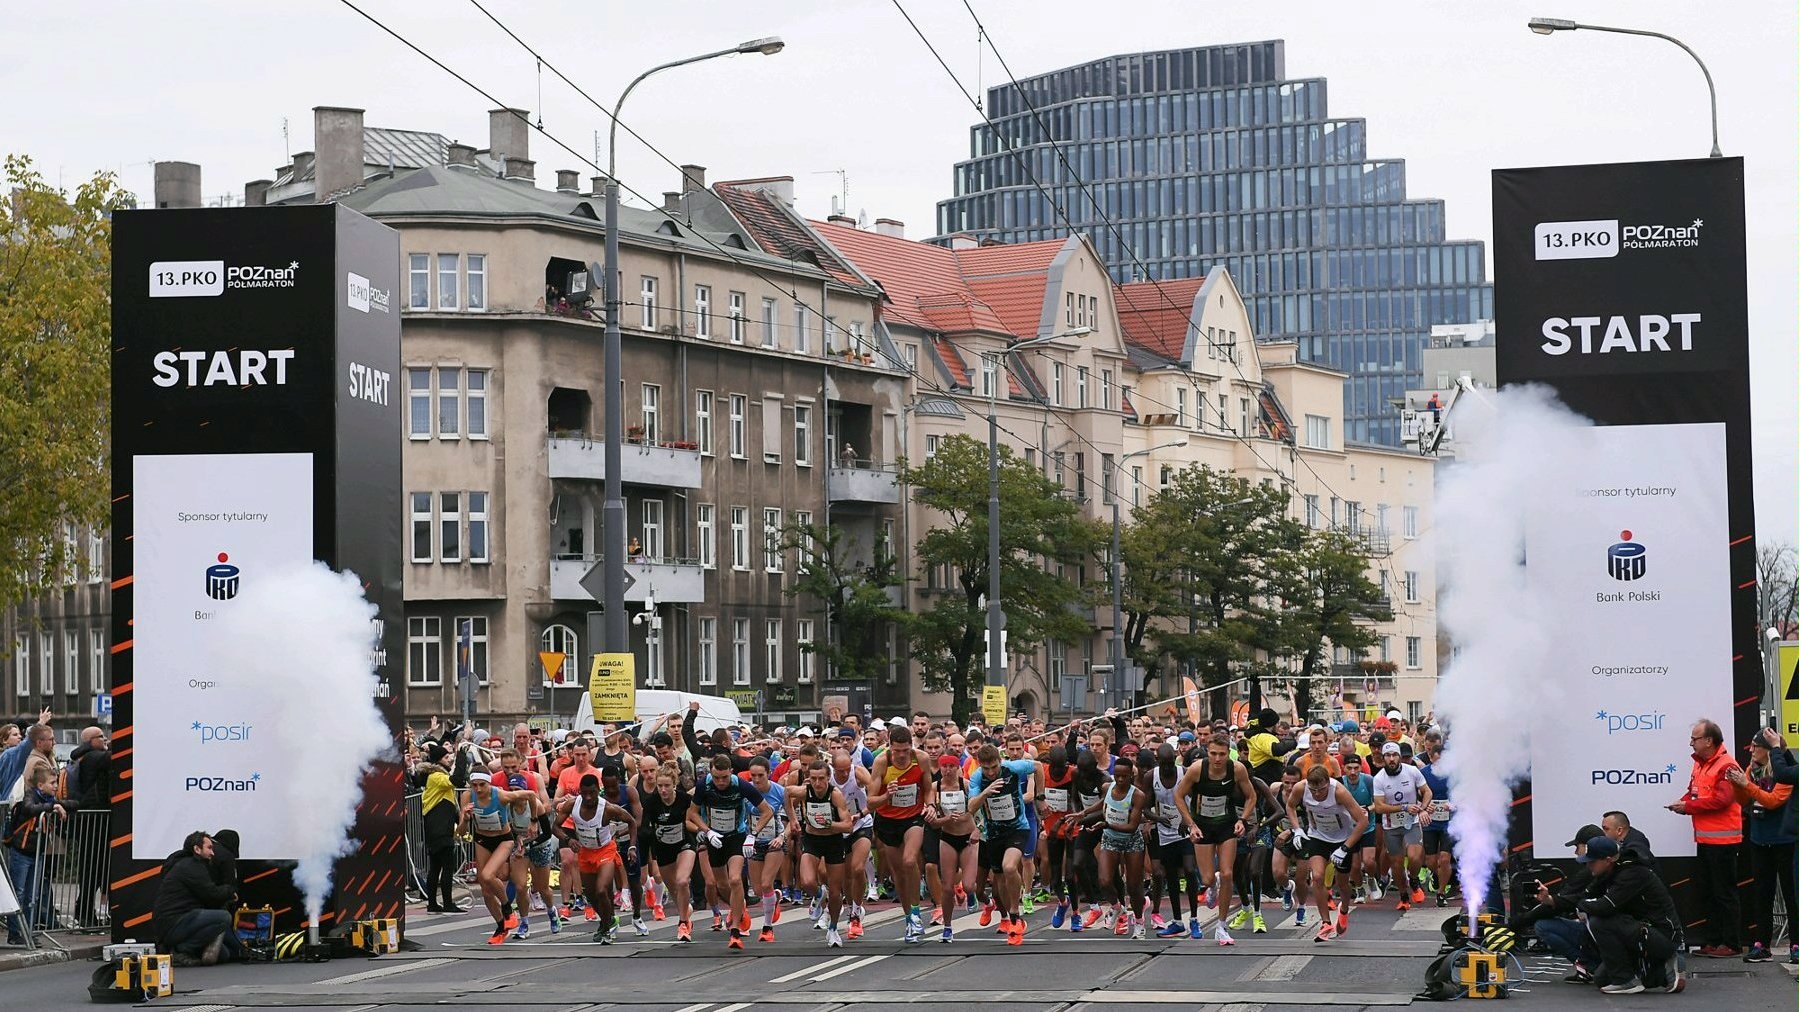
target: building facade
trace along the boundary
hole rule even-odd
[[[108,583],[110,540],[103,529],[64,524],[62,552],[72,562],[56,575],[54,590],[0,611],[0,642],[9,646],[0,696],[5,702],[0,722],[36,717],[46,707],[51,710],[59,741],[74,742],[80,727],[94,723],[109,724],[110,716],[103,709],[108,691],[110,592]]]
[[[1365,120],[1331,115],[1325,79],[1288,77],[1281,40],[1107,57],[988,89],[984,122],[971,128],[969,157],[955,166],[953,195],[939,204],[936,226],[943,237],[962,233],[1009,242],[1028,242],[1077,231],[1087,233],[1113,277],[1120,281],[1204,278],[1217,266],[1226,267],[1243,291],[1254,331],[1261,339],[1296,342],[1300,358],[1346,372],[1342,433],[1353,441],[1400,445],[1399,422],[1389,403],[1420,384],[1420,356],[1431,326],[1492,317],[1482,242],[1448,241],[1443,201],[1407,197],[1404,160],[1370,157]]]

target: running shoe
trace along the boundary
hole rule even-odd
[[[596,909],[590,905],[582,909],[583,916],[588,922],[593,922],[599,920],[599,915]]]
[[[1367,898],[1367,891],[1365,886],[1359,886],[1354,888],[1354,893],[1353,904],[1360,905],[1364,904]]]
[[[518,912],[514,911],[509,913],[503,925],[509,930],[514,929],[518,926],[520,918]]]
[[[631,913],[634,909],[631,891],[627,888],[618,892],[618,900],[617,907],[620,912],[625,913]]]
[[[916,919],[907,916],[903,939],[906,944],[915,944],[922,940],[922,928]]]
[[[1103,930],[1114,927],[1115,917],[1124,916],[1108,906],[1102,913],[1098,927]]]
[[[1425,901],[1425,897],[1424,890],[1420,888],[1414,887],[1410,895],[1410,902],[1415,905],[1422,905]]]
[[[830,920],[828,910],[824,910],[818,913],[814,921],[814,930],[826,930],[829,926]]]
[[[860,916],[853,916],[850,921],[846,934],[847,938],[853,940],[862,937],[864,933]]]
[[[1260,912],[1257,911],[1252,914],[1252,933],[1260,934],[1267,932],[1266,922]]]
[[[1157,936],[1161,938],[1168,938],[1179,937],[1185,934],[1186,930],[1185,926],[1178,922],[1164,924],[1157,931]]]
[[[1443,908],[1447,907],[1449,894],[1447,890],[1436,892],[1436,903],[1439,908]]]
[[[822,916],[824,908],[824,901],[822,895],[817,895],[812,898],[808,907],[808,918],[816,920]],[[821,930],[827,925],[821,921],[818,926]]]
[[[1289,882],[1283,889],[1281,904],[1283,910],[1293,910],[1293,885]]]
[[[659,922],[664,921],[666,917],[665,909],[663,904],[659,897],[652,895],[652,913],[655,920]]]
[[[1082,921],[1082,928],[1088,928],[1093,927],[1102,917],[1104,913],[1100,907],[1095,906],[1089,908]]]
[[[827,929],[827,947],[843,947],[845,941],[834,926]]]
[[[951,943],[953,940],[953,928],[948,924],[944,924],[942,931],[940,941],[944,943]]]
[[[775,933],[772,926],[764,925],[761,929],[758,935],[758,941],[762,943],[773,943],[775,940]]]
[[[1399,912],[1404,912],[1409,910],[1411,905],[1403,898],[1397,902],[1395,909]]]
[[[1421,870],[1417,877],[1418,884],[1421,888],[1435,892],[1435,879],[1434,872],[1428,867]]]
[[[881,889],[878,883],[870,882],[867,889],[866,898],[867,902],[878,902],[881,898]]]
[[[552,906],[548,912],[548,916],[550,924],[550,930],[552,934],[558,934],[562,927],[563,918],[559,913],[556,908]]]
[[[1113,932],[1116,937],[1124,937],[1129,934],[1130,928],[1131,915],[1127,914],[1118,915],[1113,925]]]
[[[560,909],[560,915],[562,919],[568,920],[572,920],[574,915],[574,908],[570,905],[565,904]]]
[[[1194,940],[1202,940],[1204,937],[1204,929],[1198,917],[1196,916],[1189,921],[1188,931],[1190,938]],[[1218,930],[1222,933],[1223,930],[1221,926]]]
[[[745,947],[740,931],[734,929],[731,933],[728,945],[728,949],[741,950]]]
[[[979,925],[985,927],[991,924],[995,907],[994,901],[990,898],[982,906],[979,918]]]
[[[1166,926],[1166,922],[1158,912],[1151,914],[1151,927],[1159,931]]]
[[[1234,938],[1222,925],[1215,930],[1216,942],[1219,946],[1234,946],[1235,942]]]
[[[490,946],[498,946],[503,945],[507,938],[507,930],[501,927],[491,934],[487,941]]]
[[[782,913],[783,903],[778,893],[771,909],[769,921],[770,924],[778,924]]]
[[[932,916],[929,927],[937,927],[945,924],[945,911],[940,907],[934,907],[932,911]]]
[[[1146,936],[1146,926],[1143,920],[1139,918],[1134,918],[1134,928],[1131,936],[1133,940],[1144,940]]]
[[[1340,937],[1347,934],[1349,923],[1349,911],[1347,905],[1339,908],[1335,924],[1335,934]]]
[[[1227,926],[1232,929],[1239,929],[1245,926],[1249,921],[1252,913],[1248,907],[1239,907],[1229,920]]]
[[[1216,909],[1218,889],[1215,887],[1204,889],[1204,902],[1209,909]]]
[[[595,930],[593,937],[593,941],[603,945],[607,945],[612,944],[613,938],[613,933],[608,929],[600,928]]]
[[[746,907],[746,909],[740,920],[738,927],[739,932],[747,932],[751,930],[752,926],[752,921]]]
[[[1011,929],[1011,919],[1009,915],[1002,914],[995,933],[1003,935],[1008,934]]]
[[[1602,985],[1599,990],[1604,994],[1617,995],[1625,995],[1643,993],[1646,989],[1638,978],[1634,977],[1625,982]]]
[[[1079,933],[1085,931],[1085,922],[1083,917],[1077,913],[1068,921],[1068,930],[1073,933]]]
[[[650,933],[650,929],[644,920],[639,917],[633,917],[633,926],[636,932],[639,937],[647,937]]]
[[[713,915],[711,931],[716,932],[723,932],[725,919],[722,913],[715,911]]]
[[[1306,923],[1306,908],[1302,906],[1295,911],[1295,926],[1304,929]]]
[[[1021,946],[1023,941],[1024,933],[1022,921],[1014,922],[1014,929],[1007,934],[1006,943],[1009,946]]]
[[[685,920],[678,923],[676,933],[676,941],[680,943],[690,943],[692,940],[692,933],[691,924]]]
[[[1028,915],[1036,912],[1036,905],[1033,896],[1026,894],[1021,899],[1021,913]]]
[[[530,926],[528,920],[521,919],[512,934],[512,938],[518,940],[524,940],[529,938],[530,932]]]
[[[1381,900],[1385,894],[1380,882],[1378,879],[1370,879],[1366,885],[1369,902],[1375,902]]]
[[[1068,916],[1069,910],[1069,904],[1065,901],[1057,904],[1056,908],[1052,915],[1051,922],[1052,928],[1062,928]]]
[[[1330,940],[1336,935],[1333,926],[1328,923],[1321,925],[1314,940],[1316,942],[1325,942]]]

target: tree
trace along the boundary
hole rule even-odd
[[[70,196],[47,185],[25,157],[7,156],[3,165],[12,196],[0,206],[0,546],[0,605],[8,605],[65,582],[79,548],[67,534],[74,527],[106,524],[109,510],[108,447],[110,332],[110,211],[128,202],[110,174],[97,174]]]
[[[1758,616],[1763,629],[1777,629],[1785,637],[1799,618],[1799,553],[1790,543],[1770,542],[1759,545],[1757,557]]]
[[[875,545],[866,551],[840,527],[790,524],[783,530],[783,549],[795,550],[802,561],[793,584],[784,591],[789,597],[806,596],[813,600],[827,619],[825,640],[802,644],[800,649],[822,658],[827,672],[835,671],[838,677],[853,680],[873,680],[886,664],[885,632],[890,623],[905,624],[910,616],[891,599],[887,591],[901,584],[892,552]]]
[[[1266,592],[1278,606],[1277,620],[1262,627],[1255,645],[1270,657],[1300,660],[1293,695],[1295,708],[1303,718],[1310,711],[1314,697],[1310,677],[1317,673],[1326,642],[1358,654],[1374,646],[1378,638],[1368,624],[1393,620],[1380,587],[1368,578],[1369,560],[1360,541],[1352,535],[1336,530],[1311,531],[1290,520],[1282,521],[1283,550],[1278,553]]]
[[[953,717],[964,724],[973,711],[968,688],[982,681],[986,619],[984,600],[988,587],[988,451],[986,445],[964,436],[951,436],[922,467],[903,466],[899,479],[911,487],[914,501],[937,513],[937,523],[917,542],[916,553],[921,566],[950,573],[951,585],[935,596],[928,608],[913,617],[913,647],[922,665],[925,691],[951,692]],[[1000,451],[1000,585],[1009,651],[1028,651],[1047,639],[1071,640],[1091,633],[1090,621],[1076,610],[1096,598],[1048,566],[1079,567],[1092,559],[1104,536],[1101,526],[1085,517],[1064,489],[1001,446]]]

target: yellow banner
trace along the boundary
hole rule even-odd
[[[634,655],[629,653],[602,653],[594,656],[590,672],[589,690],[593,719],[597,722],[627,722],[636,720]]]
[[[1799,684],[1795,684],[1795,670],[1799,665],[1799,643],[1781,643],[1778,651],[1780,702],[1780,730],[1789,747],[1793,747],[1795,736],[1799,736]]]
[[[982,687],[981,705],[983,720],[989,728],[996,728],[1005,725],[1007,713],[1005,686],[986,685]]]

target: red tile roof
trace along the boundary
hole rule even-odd
[[[1063,238],[1026,243],[987,246],[957,251],[954,255],[971,290],[992,308],[1012,334],[1021,338],[1036,337],[1042,318],[1048,268],[1067,243]]]
[[[1185,278],[1153,282],[1142,282],[1114,286],[1117,309],[1125,341],[1171,360],[1182,363],[1190,321],[1193,299],[1206,278]]]
[[[840,282],[860,287],[864,284],[851,267],[826,245],[819,242],[806,227],[803,220],[776,196],[749,185],[757,180],[735,182],[719,182],[712,189],[749,231],[759,246],[772,255],[818,266]]]

